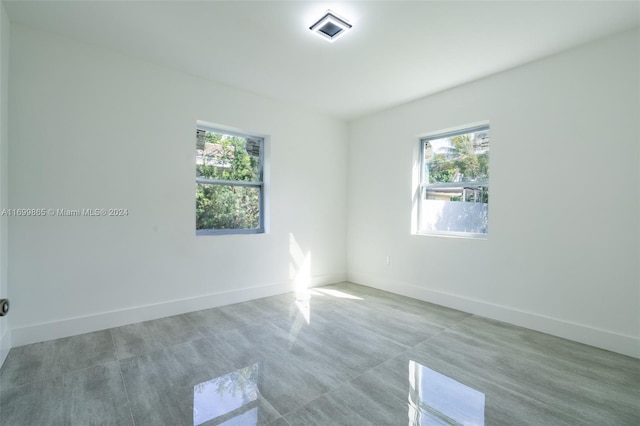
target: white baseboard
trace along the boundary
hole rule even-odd
[[[6,330],[3,336],[0,337],[0,367],[2,367],[11,348],[12,339],[12,335],[11,330]]]
[[[209,294],[201,296],[105,312],[44,323],[11,328],[10,341],[13,347],[71,336],[175,315],[266,297],[282,294],[293,291],[292,284],[288,282],[284,283],[268,284],[236,290]],[[345,273],[317,275],[311,278],[311,286],[319,286],[343,281],[347,278]]]
[[[389,282],[367,274],[348,273],[347,281],[372,287],[459,310],[469,313],[501,321],[604,349],[640,359],[640,338],[595,328],[530,312],[520,310],[422,287],[412,284],[395,281]]]

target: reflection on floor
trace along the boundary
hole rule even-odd
[[[0,424],[19,425],[310,425],[640,425],[640,360],[491,320],[350,283],[329,286],[156,320],[12,349],[0,373]]]
[[[233,414],[232,418],[241,418],[244,424],[256,424],[258,419],[256,402],[258,397],[258,364],[254,362],[251,366],[228,373],[214,379],[195,385],[193,392],[193,426],[201,425],[211,420],[217,420],[228,414]]]
[[[485,394],[469,387],[433,370],[410,359],[409,364],[409,415],[410,423],[418,425],[425,424],[441,424],[484,425]]]

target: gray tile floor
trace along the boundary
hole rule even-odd
[[[288,294],[131,325],[12,349],[0,373],[0,424],[5,425],[281,425],[551,425],[640,425],[640,360],[408,298],[348,283],[311,289],[309,300]]]

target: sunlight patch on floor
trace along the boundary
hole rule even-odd
[[[363,298],[341,291],[333,289],[321,288],[315,288],[311,290],[311,294],[320,296],[327,295],[332,296],[338,298],[358,300],[363,300]]]

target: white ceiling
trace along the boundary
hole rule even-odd
[[[370,1],[348,2],[288,1],[105,1],[5,1],[11,21],[62,34],[199,76],[348,120],[452,87],[612,34],[638,27],[640,19],[640,3],[607,1],[466,1]],[[353,23],[353,30],[334,43],[329,43],[307,30],[328,8]]]

